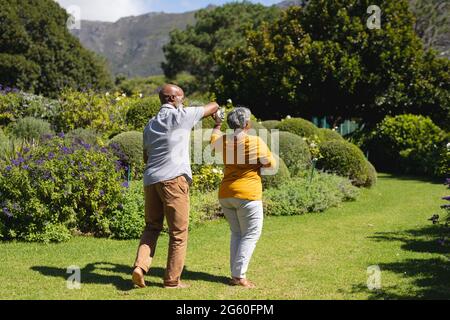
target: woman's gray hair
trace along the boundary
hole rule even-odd
[[[251,118],[251,112],[248,108],[242,107],[238,107],[234,109],[228,114],[227,120],[228,126],[232,129],[236,130],[237,129],[245,129],[247,125]]]

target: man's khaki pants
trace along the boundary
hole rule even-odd
[[[177,286],[179,283],[185,260],[188,236],[189,216],[189,184],[184,176],[180,176],[174,179],[144,187],[145,201],[145,218],[146,226],[142,235],[136,258],[135,267],[139,267],[146,273],[148,272],[154,256],[158,238],[163,228],[164,215],[168,225],[170,237],[167,266],[164,279],[164,286]]]

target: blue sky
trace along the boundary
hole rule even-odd
[[[79,12],[81,19],[86,20],[115,21],[122,17],[133,15],[138,15],[150,12],[158,12],[162,11],[166,12],[175,13],[183,12],[200,9],[205,7],[209,4],[220,5],[234,1],[226,0],[55,0],[62,6],[72,12]],[[261,3],[265,5],[270,5],[283,1],[281,0],[253,0],[250,2]],[[79,14],[73,14],[76,16]]]

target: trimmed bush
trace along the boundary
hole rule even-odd
[[[137,179],[141,179],[143,176],[144,167],[143,158],[143,133],[135,131],[131,131],[122,133],[116,136],[111,140],[109,144],[121,161],[129,168],[131,169],[132,178]]]
[[[19,120],[15,123],[8,126],[8,130],[15,138],[29,141],[34,140],[39,140],[45,135],[52,135],[53,131],[49,123],[43,120],[30,117],[26,117]]]
[[[307,142],[300,137],[294,134],[287,132],[279,132],[279,155],[283,160],[290,172],[291,176],[295,176],[306,169],[310,167],[311,163],[311,154]]]
[[[401,115],[394,117],[388,116],[381,122],[369,136],[364,146],[369,152],[369,158],[375,164],[377,168],[388,172],[392,172],[434,175],[439,164],[440,155],[443,151],[447,142],[446,133],[433,123],[433,121],[427,117],[412,115]]]
[[[118,208],[122,200],[123,185],[123,169],[115,156],[105,148],[93,147],[86,144],[70,143],[66,140],[56,136],[33,148],[25,148],[13,158],[0,162],[0,207],[2,211],[0,215],[0,224],[4,226],[0,240],[22,240],[26,241],[55,242],[66,240],[71,232],[80,232],[84,234],[93,234],[97,236],[111,236],[110,224],[112,212]]]
[[[263,121],[262,124],[266,129],[270,130],[277,129],[278,125],[282,124],[281,123],[281,121],[275,120],[269,120],[267,121]]]
[[[373,180],[373,172],[371,172],[372,168],[369,166],[365,157],[361,150],[355,145],[343,140],[341,141],[335,140],[321,143],[320,146],[320,151],[323,158],[319,159],[318,164],[318,168],[349,178],[355,186],[365,186],[370,187]]]
[[[325,142],[325,141],[340,140],[344,140],[344,138],[336,131],[329,129],[323,128],[319,128],[321,129],[318,129],[319,134],[318,134],[320,141]]]
[[[294,118],[290,119],[285,119],[275,128],[281,131],[286,131],[297,135],[301,137],[312,138],[319,136],[319,132],[317,127],[311,122],[304,119],[298,118]]]
[[[299,215],[312,212],[321,212],[331,207],[335,207],[344,201],[348,201],[355,200],[359,194],[358,188],[354,187],[348,179],[334,175],[320,172],[315,174],[311,182],[309,177],[297,177],[293,179],[285,181],[279,188],[266,190],[264,197],[265,214],[276,216]]]
[[[278,157],[279,156],[274,155],[278,164],[278,170],[276,174],[274,175],[262,175],[262,179],[263,187],[266,188],[276,188],[282,185],[291,178],[291,175],[289,170],[283,160]]]
[[[130,104],[129,109],[126,115],[126,122],[128,126],[134,130],[142,131],[148,123],[151,118],[152,118],[159,112],[161,105],[159,97],[156,95],[148,97],[135,101]]]

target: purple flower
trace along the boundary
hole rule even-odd
[[[18,160],[14,159],[13,161],[12,159],[12,164],[15,166],[19,166],[20,164],[20,162]]]
[[[62,138],[66,137],[65,136],[64,132],[60,132],[59,134],[58,132],[58,137]]]
[[[448,196],[446,197],[441,198],[444,200],[450,201],[450,196]]]
[[[24,163],[25,161],[26,160],[22,157],[21,157],[18,159],[19,163]]]
[[[11,171],[12,169],[12,167],[11,166],[7,166],[6,169],[6,171]]]
[[[52,160],[55,156],[56,155],[52,152],[49,152],[48,157],[49,160]]]
[[[127,188],[129,187],[129,185],[128,181],[126,181],[122,183],[122,187]]]
[[[104,196],[105,194],[104,190],[100,190],[99,194],[100,192],[100,196]]]
[[[99,150],[103,153],[107,153],[108,151],[109,150],[105,147],[103,147]]]
[[[38,165],[42,165],[44,162],[44,160],[40,159],[36,161],[37,166]]]
[[[31,150],[27,147],[25,147],[23,150],[24,153],[27,153]]]
[[[25,170],[29,170],[29,166],[28,165],[24,165],[22,168]]]

